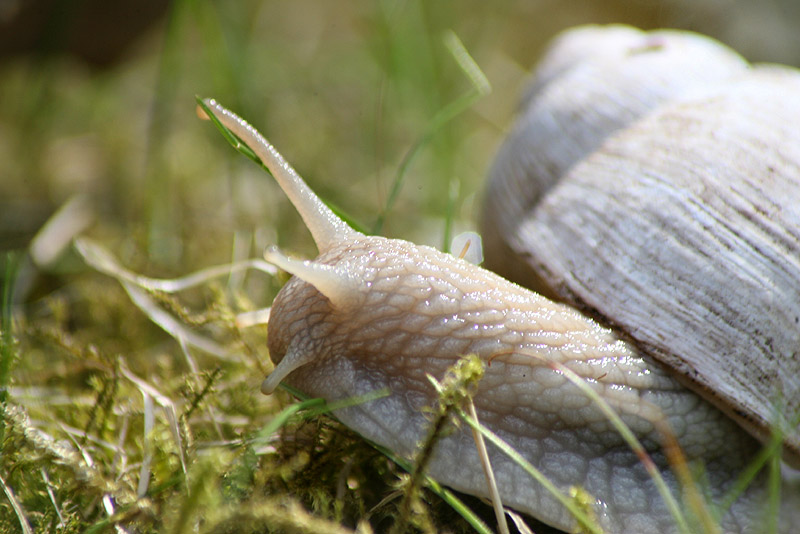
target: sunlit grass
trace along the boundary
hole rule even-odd
[[[631,10],[599,12],[596,1],[555,13],[531,3],[469,1],[456,7],[436,2],[240,2],[172,2],[168,19],[137,44],[120,64],[99,73],[65,57],[14,59],[0,65],[0,234],[3,302],[0,341],[0,531],[7,532],[188,532],[257,531],[320,532],[385,531],[397,519],[398,484],[415,465],[374,448],[332,419],[319,400],[294,401],[285,391],[266,398],[257,389],[270,369],[264,327],[242,328],[239,319],[267,306],[282,282],[260,273],[202,272],[208,265],[233,264],[249,269],[269,242],[311,256],[311,242],[292,209],[255,165],[231,155],[214,131],[195,119],[195,94],[212,95],[261,126],[329,204],[357,227],[444,248],[453,232],[472,227],[485,168],[514,110],[525,72],[542,46],[560,27],[590,21],[618,20]],[[91,269],[76,250],[67,249],[43,265],[26,253],[30,242],[51,214],[79,194],[87,196],[76,216],[95,221],[86,233],[115,255],[111,270],[101,257]],[[419,529],[487,533],[491,512],[426,479],[414,497]],[[775,444],[752,469],[775,465]],[[654,14],[627,21],[651,26],[664,24]]]

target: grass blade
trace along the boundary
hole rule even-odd
[[[200,285],[218,277],[227,276],[235,272],[251,269],[255,269],[273,275],[277,273],[277,269],[266,261],[257,259],[253,259],[205,268],[185,276],[173,279],[157,279],[144,276],[133,272],[121,266],[113,255],[104,247],[98,243],[88,238],[83,237],[75,240],[74,245],[76,250],[89,266],[102,273],[121,281],[125,281],[150,291],[158,291],[166,293],[176,293]]]
[[[373,234],[381,234],[388,213],[393,207],[402,189],[407,171],[417,154],[443,127],[470,107],[481,98],[492,91],[490,83],[454,32],[448,31],[443,38],[445,45],[469,80],[472,85],[470,90],[440,110],[433,118],[425,131],[406,153],[398,167],[386,204],[376,220],[372,230]],[[446,241],[446,248],[450,242]]]
[[[531,477],[539,483],[565,507],[573,516],[579,524],[593,534],[602,534],[603,530],[583,512],[573,500],[558,489],[545,475],[529,462],[509,444],[493,432],[476,421],[460,408],[455,411],[460,418],[464,421],[473,429],[481,434],[528,473]]]
[[[637,456],[651,477],[680,530],[687,534],[691,532],[687,522],[675,498],[667,486],[657,467],[641,443],[612,407],[579,376],[567,367],[557,362],[546,362],[550,367],[564,375],[588,397],[603,413]]]
[[[496,517],[500,534],[508,534],[509,532],[504,513],[502,501],[497,485],[483,436],[477,431],[473,429],[473,435],[484,472]],[[468,406],[468,413],[477,423],[478,417],[474,404],[470,399]]]
[[[2,486],[4,492],[14,511],[17,516],[23,534],[34,534],[34,532],[30,525],[20,504],[12,490],[6,483],[4,479],[0,475],[0,486]]]

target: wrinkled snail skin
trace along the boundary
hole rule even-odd
[[[426,374],[438,378],[464,354],[477,354],[487,365],[474,400],[480,421],[507,441],[565,492],[578,485],[594,499],[591,512],[607,533],[676,533],[678,528],[642,464],[595,404],[562,374],[552,369],[547,362],[559,362],[578,374],[615,409],[647,449],[672,492],[680,498],[682,490],[664,454],[658,420],[667,422],[692,467],[702,467],[706,490],[717,502],[760,450],[756,423],[742,427],[720,410],[719,396],[709,395],[715,405],[685,386],[659,350],[647,351],[654,343],[638,343],[637,329],[618,334],[565,304],[556,303],[479,267],[433,249],[399,240],[368,236],[350,229],[328,210],[268,142],[249,125],[213,101],[205,101],[214,114],[260,156],[286,191],[311,229],[321,254],[313,261],[300,262],[270,249],[266,259],[295,275],[278,293],[269,318],[269,350],[276,367],[261,387],[268,394],[283,380],[310,395],[336,401],[388,388],[391,395],[336,411],[341,421],[365,437],[410,457],[428,430],[422,410],[437,400]],[[490,447],[493,468],[504,503],[563,530],[573,530],[576,523],[561,505],[518,466]],[[469,494],[489,495],[471,434],[463,428],[439,441],[428,471],[441,482]],[[769,508],[765,477],[761,475],[720,519],[723,533],[762,533]],[[560,207],[551,198],[580,196],[582,178],[570,187],[572,172],[565,179],[552,181],[538,206],[509,229],[519,233],[514,247],[538,231],[549,247],[559,238],[537,229],[538,217],[555,217]],[[562,293],[597,313],[601,304],[573,288],[557,263],[545,263],[529,253],[551,293]],[[785,482],[780,495],[779,532],[789,534],[800,520],[800,491]],[[577,46],[563,60],[551,62],[553,84],[593,55]],[[714,191],[692,183],[675,186],[675,197],[690,198],[695,186],[701,199],[714,205]],[[765,211],[764,220],[777,217],[770,234],[792,244],[791,230],[781,229],[782,215]],[[579,284],[591,285],[569,256],[558,256],[567,268],[577,268]],[[647,151],[635,165],[648,180],[662,183],[647,173]],[[595,148],[589,147],[573,171],[589,166]],[[633,187],[628,181],[607,199],[591,189],[605,203]],[[631,273],[629,292],[640,288],[641,281],[654,282]],[[626,164],[622,156],[605,168],[612,175]],[[598,145],[609,147],[618,134],[609,131]],[[563,217],[568,222],[588,216],[580,211]],[[628,40],[630,31],[616,27],[613,32]],[[590,250],[604,247],[600,241],[581,245]],[[633,118],[620,130],[639,127]],[[699,323],[708,319],[701,314],[692,318]],[[790,297],[775,296],[780,306]],[[664,213],[671,222],[674,207]]]
[[[286,377],[288,383],[308,393],[331,400],[346,399],[388,386],[393,396],[336,412],[341,421],[370,439],[410,457],[429,425],[421,410],[437,401],[426,374],[440,378],[461,354],[476,353],[488,364],[474,401],[481,421],[511,444],[565,492],[576,483],[598,499],[595,513],[608,532],[673,532],[674,523],[641,463],[598,408],[568,380],[547,366],[543,360],[560,362],[585,378],[614,406],[651,453],[674,492],[679,488],[660,450],[661,438],[651,421],[664,413],[690,460],[703,460],[711,486],[718,493],[729,487],[758,449],[758,443],[721,412],[684,387],[650,359],[637,354],[611,332],[573,310],[540,297],[485,270],[429,248],[377,237],[360,237],[322,254],[315,262],[346,267],[365,283],[364,301],[351,310],[338,310],[312,286],[295,277],[287,283],[273,304],[269,328],[269,348],[279,376],[286,353],[313,354],[315,358]],[[566,530],[574,523],[561,506],[516,465],[501,455],[492,454],[492,462],[504,503]],[[440,441],[429,472],[444,484],[469,493],[485,495],[487,491],[471,434],[464,431]],[[757,489],[740,500],[725,522],[732,532],[758,532],[744,527],[765,507]]]

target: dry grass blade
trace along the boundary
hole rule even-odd
[[[144,291],[129,283],[123,281],[122,284],[134,303],[156,324],[181,343],[185,343],[196,348],[221,359],[231,361],[235,359],[228,350],[217,343],[192,331],[170,314],[158,306]]]
[[[516,512],[507,508],[505,511],[507,515],[511,518],[520,534],[534,534],[530,527],[526,524],[522,516]]]
[[[250,269],[255,269],[273,275],[277,273],[277,269],[265,261],[258,259],[252,259],[240,261],[234,263],[209,267],[185,276],[173,279],[156,279],[137,274],[121,266],[114,256],[104,247],[90,239],[83,237],[75,240],[75,248],[87,264],[97,270],[122,282],[128,282],[147,290],[174,293],[198,286],[215,278]]]
[[[53,491],[53,486],[50,480],[46,470],[43,466],[40,470],[41,475],[46,487],[47,492],[56,514],[59,520],[59,527],[63,527],[65,523],[64,517],[57,502],[55,495]]]
[[[182,353],[193,375],[199,374],[200,370],[194,358],[191,354],[188,343],[184,337],[175,338],[179,344]]]
[[[685,501],[694,513],[704,532],[711,534],[717,534],[720,530],[718,522],[712,515],[710,504],[703,495],[690,470],[688,463],[681,447],[672,429],[664,418],[653,421],[663,439],[663,448],[669,463],[677,477],[685,493]]]
[[[36,265],[45,266],[52,264],[69,245],[72,240],[90,225],[95,216],[93,208],[88,198],[83,194],[76,194],[60,207],[41,228],[31,242],[28,249],[32,260]]]
[[[236,316],[236,326],[241,329],[259,325],[266,324],[269,322],[271,307],[270,307],[260,309],[241,313]]]
[[[4,492],[18,518],[22,532],[25,534],[34,534],[34,532],[27,520],[25,513],[11,488],[6,483],[2,476],[0,476],[0,485],[2,485]]]
[[[123,365],[121,365],[120,370],[121,374],[137,386],[144,396],[145,406],[147,409],[147,400],[151,397],[164,409],[172,436],[179,454],[181,466],[184,473],[187,471],[185,453],[178,421],[177,411],[173,402],[169,397],[163,394],[145,381],[138,377]],[[145,410],[145,433],[147,433],[149,423],[151,430],[153,425],[152,404],[150,411]]]
[[[263,260],[253,259],[207,268],[183,277],[172,279],[158,279],[146,277],[133,272],[121,266],[114,256],[103,246],[87,238],[75,239],[75,248],[88,265],[101,272],[118,280],[136,305],[155,323],[177,340],[181,345],[192,369],[196,372],[197,368],[185,347],[189,345],[223,359],[231,359],[229,352],[214,341],[197,334],[159,306],[148,296],[147,291],[159,291],[169,293],[182,291],[205,283],[214,278],[249,269],[256,269],[272,275],[276,273],[276,268]],[[267,322],[269,315],[268,308],[241,314],[241,325],[250,326]]]
[[[484,473],[498,524],[498,528],[501,534],[508,534],[509,532],[505,516],[501,497],[499,493],[491,463],[483,436],[477,430],[472,429],[473,436]],[[469,415],[478,423],[478,418],[474,403],[469,399],[467,406]]]
[[[139,481],[137,489],[137,494],[140,498],[145,496],[148,490],[150,479],[150,469],[153,457],[153,451],[148,439],[155,426],[155,417],[153,411],[153,403],[152,398],[147,392],[142,391],[144,410],[144,422],[142,442],[143,444],[143,458],[140,469],[139,477]]]
[[[225,360],[233,359],[229,351],[217,343],[192,331],[181,322],[157,305],[145,290],[150,291],[177,292],[201,284],[215,277],[226,275],[236,270],[255,268],[273,274],[274,268],[262,260],[249,260],[235,264],[212,267],[184,277],[164,280],[144,277],[122,267],[107,249],[87,238],[80,238],[75,241],[75,248],[87,264],[99,271],[118,280],[129,295],[131,299],[150,319],[183,345],[188,345]]]
[[[478,266],[484,261],[482,240],[481,236],[476,232],[469,231],[458,234],[454,237],[450,245],[450,251],[460,251],[458,257]]]
[[[479,432],[524,470],[536,481],[540,484],[564,506],[572,515],[581,527],[593,534],[603,534],[603,530],[579,507],[575,501],[561,491],[541,472],[505,441],[496,434],[476,421],[468,414],[459,408],[455,411],[461,419],[467,423],[470,427]]]

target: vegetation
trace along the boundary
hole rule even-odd
[[[484,527],[461,517],[473,509],[494,528],[491,508],[467,496],[464,510],[448,492],[408,474],[414,467],[386,455],[335,421],[320,400],[297,400],[285,390],[267,398],[259,393],[260,382],[270,369],[264,326],[242,327],[243,313],[267,306],[283,281],[256,271],[237,271],[176,293],[125,278],[122,268],[162,279],[181,277],[205,267],[256,258],[268,243],[311,257],[314,248],[292,208],[259,169],[233,153],[195,114],[195,95],[212,96],[260,127],[326,200],[362,228],[444,248],[453,232],[473,227],[477,196],[488,162],[510,120],[527,69],[557,30],[577,23],[623,21],[648,26],[671,24],[670,10],[582,1],[569,8],[521,2],[320,2],[177,2],[171,3],[167,17],[113,65],[98,71],[67,55],[19,57],[0,63],[0,273],[2,285],[0,336],[0,532],[384,532],[398,524],[419,532],[473,532]],[[493,84],[490,96],[459,59],[466,49]],[[71,242],[77,236],[91,236],[82,256]]]
[[[257,256],[269,242],[311,256],[314,250],[298,219],[266,175],[233,154],[195,113],[195,95],[213,96],[244,115],[268,134],[318,190],[359,225],[441,246],[449,224],[462,227],[493,145],[512,109],[514,87],[503,88],[508,97],[490,122],[466,108],[475,102],[472,83],[454,57],[451,12],[419,4],[334,7],[321,3],[312,6],[175,2],[164,22],[117,66],[94,72],[70,57],[22,58],[2,65],[2,122],[20,129],[0,131],[4,178],[0,184],[6,214],[15,214],[14,228],[0,226],[0,241],[9,252],[2,260],[4,293],[0,373],[2,457],[0,461],[0,532],[211,531],[335,532],[385,530],[397,515],[404,469],[327,416],[318,404],[296,404],[285,391],[266,398],[257,389],[270,369],[264,326],[239,328],[236,314],[268,305],[282,281],[258,272],[238,272],[177,294],[126,284],[89,267],[70,241],[81,234],[117,257],[116,267],[153,276],[178,277],[202,268]],[[422,531],[474,531],[436,494],[415,490],[409,524]],[[460,22],[478,41],[500,30],[468,29],[481,17],[478,11]],[[178,320],[164,324],[146,313],[160,308]],[[521,81],[521,69],[505,66],[505,77]],[[198,350],[191,333],[212,343]],[[179,344],[163,329],[188,337]],[[474,185],[451,186],[463,177]]]

